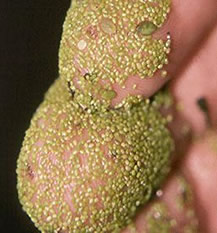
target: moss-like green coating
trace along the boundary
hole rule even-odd
[[[152,77],[157,70],[161,70],[168,61],[167,57],[170,51],[170,37],[165,41],[153,38],[152,33],[163,24],[169,11],[170,0],[155,0],[151,1],[129,0],[74,0],[69,10],[65,21],[59,56],[60,77],[50,89],[32,119],[24,140],[17,164],[18,181],[17,186],[21,204],[36,226],[43,233],[100,233],[119,232],[122,227],[126,226],[134,215],[138,206],[148,201],[153,190],[157,188],[168,172],[170,167],[170,156],[173,149],[173,141],[167,128],[168,118],[159,113],[162,107],[168,107],[169,97],[163,91],[151,99],[143,100],[141,96],[129,96],[113,110],[108,108],[117,94],[114,88],[114,84],[124,85],[125,80],[133,76],[141,78]],[[141,26],[141,21],[146,23]],[[132,88],[136,88],[135,83]]]
[[[17,166],[19,199],[23,207],[38,229],[45,233],[52,232],[82,233],[91,232],[99,233],[108,232],[117,232],[129,223],[131,218],[135,213],[138,206],[148,201],[152,193],[168,172],[171,151],[173,150],[173,141],[167,128],[167,121],[159,111],[159,107],[164,105],[165,95],[161,93],[157,94],[153,101],[143,100],[139,104],[133,105],[127,109],[123,108],[101,112],[90,113],[72,99],[61,79],[59,79],[48,92],[43,103],[39,107],[32,120],[30,127],[27,131]]]
[[[152,37],[152,34],[163,25],[170,10],[170,0],[154,0],[150,1],[134,0],[75,0],[69,10],[65,21],[59,54],[59,69],[62,77],[66,83],[70,82],[70,86],[73,91],[77,90],[80,94],[79,101],[84,102],[85,97],[91,95],[92,99],[87,105],[92,104],[97,108],[99,100],[108,107],[115,95],[111,98],[105,98],[101,93],[100,89],[115,90],[114,85],[118,85],[124,87],[125,82],[133,77],[137,77],[142,79],[153,77],[156,71],[160,70],[163,77],[167,76],[167,72],[164,69],[164,65],[168,65],[168,55],[170,52],[171,39],[169,35],[165,39]],[[91,81],[83,78],[87,74],[94,77]]]

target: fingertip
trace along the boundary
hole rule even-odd
[[[140,96],[144,98],[148,98],[151,96],[161,88],[169,79],[170,78],[164,78],[160,76],[160,72],[157,72],[156,77],[151,78],[143,79],[137,76],[132,76],[125,81],[124,87],[116,83],[113,86],[113,88],[117,94],[115,98],[112,100],[111,105],[113,107],[117,106],[119,104],[125,99],[129,96]]]

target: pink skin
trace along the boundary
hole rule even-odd
[[[187,155],[183,165],[183,169],[185,174],[191,181],[192,186],[195,191],[195,195],[197,206],[196,204],[196,208],[198,215],[201,220],[201,225],[205,232],[210,233],[217,233],[217,226],[216,222],[217,218],[217,210],[216,206],[217,200],[217,183],[216,179],[217,175],[217,151],[212,150],[209,140],[209,135],[204,135],[204,137],[199,140],[192,145]],[[216,144],[217,146],[217,130],[215,130]]]
[[[217,30],[217,26],[215,28],[206,42],[201,48],[201,49],[188,65],[186,69],[183,72],[179,79],[174,82],[173,86],[173,90],[175,98],[182,104],[180,105],[186,106],[184,110],[180,113],[184,118],[190,122],[193,128],[195,134],[199,134],[203,132],[206,128],[206,123],[204,119],[204,115],[195,103],[195,101],[201,97],[205,97],[207,99],[210,112],[210,116],[212,120],[213,125],[217,126],[217,107],[216,109],[217,96],[216,92],[217,88],[217,80],[216,82],[217,68],[216,64],[217,58],[217,48],[216,44]]]
[[[216,138],[214,142],[217,146],[217,111],[216,107],[217,97],[217,83],[216,79],[217,75],[217,48],[216,44],[217,32],[217,24],[206,43],[202,46],[201,50],[180,78],[174,85],[173,90],[177,99],[183,103],[185,107],[181,114],[191,123],[195,135],[201,137],[193,143],[187,155],[183,165],[183,169],[187,177],[191,180],[195,193],[198,205],[197,207],[199,216],[204,221],[201,221],[205,232],[209,233],[213,233],[217,232],[217,226],[216,222],[217,218],[217,210],[216,206],[217,200],[217,183],[216,179],[217,175],[217,151],[214,151],[210,142],[210,137],[204,116],[195,104],[195,101],[202,96],[203,96],[207,99],[212,128],[212,133]]]

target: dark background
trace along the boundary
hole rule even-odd
[[[22,211],[21,206],[18,201],[16,187],[16,162],[25,132],[29,125],[30,120],[34,112],[41,101],[46,90],[58,75],[58,51],[62,30],[62,26],[66,12],[70,4],[70,0],[0,0],[0,224],[0,233],[36,233],[38,232],[26,214]]]

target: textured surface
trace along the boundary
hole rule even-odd
[[[31,121],[30,127],[27,131],[20,154],[17,167],[19,199],[24,209],[40,231],[45,233],[52,232],[58,233],[87,232],[119,232],[121,228],[127,225],[135,214],[137,207],[148,201],[152,193],[159,185],[169,171],[170,163],[170,156],[173,149],[173,141],[166,125],[171,120],[171,116],[162,116],[161,109],[170,107],[171,99],[166,93],[160,92],[150,99],[142,100],[142,96],[127,96],[121,105],[114,109],[108,108],[112,100],[117,94],[111,85],[115,83],[123,85],[130,75],[138,75],[138,78],[152,77],[154,73],[168,63],[167,55],[170,50],[170,35],[165,41],[152,38],[152,34],[163,24],[169,11],[169,1],[117,1],[113,0],[105,1],[84,1],[73,1],[65,22],[59,56],[60,77],[49,90],[43,102],[37,110]],[[162,71],[162,76],[166,76],[166,71]],[[75,74],[77,79],[74,84]]]
[[[18,185],[19,197],[24,209],[42,232],[46,232],[62,230],[67,230],[66,232],[100,232],[114,232],[128,223],[130,219],[135,213],[137,206],[147,201],[150,197],[153,189],[157,187],[168,171],[169,159],[174,144],[166,127],[167,121],[160,113],[159,109],[167,99],[162,93],[158,94],[153,101],[146,100],[128,109],[111,110],[106,112],[89,113],[81,108],[78,104],[73,101],[60,80],[58,80],[50,90],[33,118],[29,129],[26,134],[18,162]]]
[[[168,55],[170,52],[170,34],[165,40],[156,38],[152,35],[165,21],[170,9],[170,0],[157,0],[151,1],[129,0],[107,0],[99,1],[85,0],[83,1],[74,1],[68,12],[64,25],[64,29],[59,54],[59,65],[60,73],[63,79],[69,82],[72,90],[76,89],[79,96],[79,101],[85,100],[86,105],[97,105],[98,101],[107,105],[119,94],[115,91],[118,87],[125,88],[125,83],[132,79],[143,79],[153,77],[156,71],[161,70],[160,75],[165,78],[168,74],[164,69],[164,65],[168,64]],[[132,84],[130,89],[136,89],[137,85]]]

